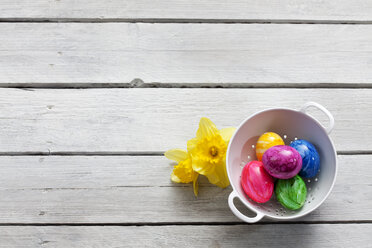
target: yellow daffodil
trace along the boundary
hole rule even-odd
[[[164,154],[168,159],[176,161],[178,163],[174,168],[171,176],[171,180],[174,182],[179,183],[188,183],[193,182],[194,193],[196,197],[198,193],[198,185],[197,181],[198,177],[199,174],[193,170],[192,165],[192,161],[191,157],[185,150],[179,149],[171,149],[173,150],[169,150]]]
[[[200,174],[204,175],[208,178],[209,182],[223,188],[227,187],[230,184],[228,178],[226,168],[226,152],[229,141],[235,130],[235,128],[227,128],[219,130],[217,128],[213,122],[207,118],[204,117],[200,119],[199,128],[196,133],[196,137],[188,141],[187,146],[188,151],[191,155],[192,159],[192,166],[193,170]]]

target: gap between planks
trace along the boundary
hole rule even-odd
[[[128,223],[67,223],[0,223],[0,226],[227,226],[250,225],[286,225],[291,224],[291,225],[314,224],[346,224],[372,224],[372,221],[366,221],[360,220],[358,221],[285,221],[261,222],[248,224],[240,221],[232,222],[150,222]]]
[[[0,156],[163,156],[165,152],[160,151],[138,152],[119,152],[102,151],[98,152],[0,152]],[[337,151],[337,155],[371,155],[372,151],[356,150],[352,151]]]
[[[65,151],[59,152],[29,152],[0,152],[0,156],[164,156],[165,151],[148,151],[140,152],[142,151],[136,152],[115,152],[107,151],[87,152],[89,151],[75,152]],[[337,151],[337,155],[372,155],[372,151],[366,150],[352,150],[348,151]]]
[[[197,89],[204,88],[215,88],[238,89],[250,89],[248,88],[263,89],[269,88],[276,89],[284,88],[295,89],[312,89],[310,88],[318,89],[372,89],[372,83],[189,83],[185,82],[173,83],[168,83],[154,82],[146,83],[140,79],[135,79],[128,83],[125,82],[121,83],[36,83],[32,82],[28,83],[0,83],[0,88],[9,88],[30,90],[34,89],[92,89],[96,88],[100,89],[111,88],[178,88],[182,89],[193,88]]]
[[[372,25],[372,20],[363,21],[349,20],[309,20],[287,19],[196,19],[174,18],[0,18],[0,22],[19,23],[172,23],[176,24],[178,23],[213,24],[317,24],[317,25],[321,24],[326,25],[330,24],[335,25]]]

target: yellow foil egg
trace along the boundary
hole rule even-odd
[[[262,159],[262,157],[266,150],[274,146],[280,145],[284,145],[285,144],[282,138],[277,134],[273,132],[267,132],[262,135],[259,138],[256,145],[256,155],[258,160],[261,161]]]

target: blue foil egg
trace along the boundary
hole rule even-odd
[[[298,151],[302,158],[302,168],[299,173],[300,176],[306,178],[311,178],[315,176],[319,170],[320,166],[320,158],[318,153],[315,147],[309,142],[305,140],[297,140],[293,142],[289,145]]]

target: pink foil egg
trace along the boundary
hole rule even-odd
[[[241,184],[244,191],[252,200],[258,203],[263,203],[269,201],[273,193],[274,189],[274,180],[265,170],[262,162],[258,161],[251,161],[245,165],[242,171],[241,178]]]
[[[280,146],[275,146],[268,149],[264,154],[262,159],[263,165],[266,171],[272,176],[276,178],[283,179],[288,179],[294,177],[301,170],[302,166],[302,159],[300,154],[292,147],[283,145],[278,145]]]

